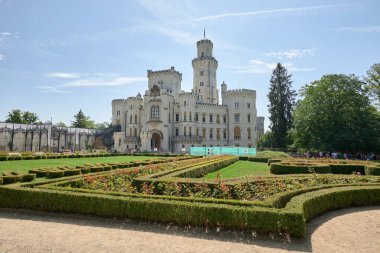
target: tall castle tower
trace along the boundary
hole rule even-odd
[[[198,101],[203,103],[218,104],[219,102],[216,77],[216,71],[218,66],[218,62],[213,56],[212,52],[213,48],[213,43],[204,37],[205,38],[197,42],[197,58],[192,59],[193,75],[193,89],[194,93],[198,96]]]

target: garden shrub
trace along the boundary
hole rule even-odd
[[[330,165],[326,164],[322,164],[304,163],[271,163],[270,168],[270,172],[273,174],[306,174],[315,172],[316,173],[331,173]]]
[[[365,174],[368,175],[375,175],[379,176],[380,174],[380,164],[377,165],[370,166],[366,166],[365,169]]]
[[[67,176],[80,175],[81,171],[80,169],[68,169],[64,171],[64,176]]]
[[[4,184],[3,183],[3,180],[0,176],[0,185]]]
[[[82,174],[86,174],[91,172],[90,167],[81,167],[80,169]]]
[[[60,170],[49,170],[47,174],[47,177],[50,178],[56,178],[63,177],[65,172],[66,171]]]
[[[351,174],[355,172],[364,175],[365,171],[364,172],[365,167],[364,165],[352,164],[330,164],[331,172],[334,174]]]
[[[268,159],[268,163],[267,161],[268,165],[269,167],[271,163],[277,163],[282,161],[282,159]]]
[[[267,157],[250,156],[248,159],[249,161],[258,162],[267,163],[269,158]]]
[[[8,157],[6,156],[0,156],[0,161],[7,161],[8,159]]]
[[[248,156],[239,156],[239,160],[246,161],[248,160]]]
[[[29,182],[33,181],[36,177],[36,174],[24,174],[22,175],[21,176],[21,182]]]

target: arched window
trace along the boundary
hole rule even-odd
[[[201,58],[203,58],[205,54],[203,50],[201,53]]]
[[[153,105],[151,108],[151,118],[154,119],[159,119],[160,117],[159,106],[157,105],[158,106]]]
[[[237,140],[241,139],[241,131],[239,127],[235,127],[234,132],[234,139]]]
[[[250,140],[252,138],[251,135],[251,129],[249,128],[247,129],[248,139]]]

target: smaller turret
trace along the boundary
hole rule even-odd
[[[223,83],[221,85],[221,90],[222,94],[226,92],[227,92],[227,85],[223,80]]]

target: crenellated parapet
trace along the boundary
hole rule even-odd
[[[222,95],[224,99],[228,99],[230,97],[251,97],[256,98],[256,90],[246,89],[231,89],[233,90],[228,90],[222,93]]]
[[[176,74],[182,78],[182,73],[179,73],[181,72],[175,70],[175,67],[171,67],[170,69],[160,70],[155,71],[151,70],[147,70],[147,76],[149,79],[152,75],[159,74]]]

